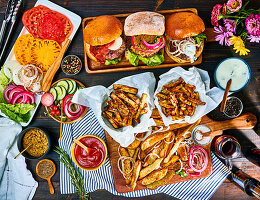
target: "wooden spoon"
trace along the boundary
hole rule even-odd
[[[51,86],[52,81],[56,73],[60,66],[60,64],[62,60],[64,54],[67,49],[67,48],[70,43],[70,39],[66,38],[65,41],[64,41],[60,52],[56,59],[52,65],[48,70],[45,75],[43,79],[42,85],[42,89],[44,92],[48,92]]]
[[[41,178],[47,180],[49,186],[50,194],[54,194],[54,188],[51,182],[51,178],[52,178],[56,171],[56,167],[55,165],[51,160],[47,159],[44,159],[42,160],[37,163],[36,170],[37,175]],[[51,163],[52,167],[53,167],[53,171],[52,174],[48,177],[44,177],[40,176],[39,171],[39,164],[43,162],[46,161],[50,163]]]
[[[14,159],[15,159],[28,149],[32,144],[32,143],[33,142],[29,143],[29,145],[22,151],[17,155],[16,155]]]
[[[80,146],[81,147],[85,150],[87,150],[85,151],[89,154],[90,151],[96,151],[96,149],[92,148],[86,146],[78,140],[74,139],[73,138],[73,142]]]
[[[232,83],[232,79],[229,79],[229,81],[227,83],[224,94],[221,105],[220,110],[221,112],[225,112],[224,111],[226,104],[227,98],[231,83]]]

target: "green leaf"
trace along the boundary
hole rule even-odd
[[[19,122],[23,122],[25,123],[29,121],[30,117],[30,111],[36,108],[36,104],[27,104],[23,103],[12,105],[14,104],[0,103],[0,109],[2,113],[3,113],[12,120],[19,123]]]
[[[121,61],[122,58],[120,58],[122,57],[111,60],[107,60],[105,61],[105,65],[117,64],[120,60]]]
[[[137,55],[133,53],[128,50],[127,52],[128,54],[129,61],[132,65],[137,66],[139,61],[139,59],[138,55]]]
[[[204,33],[200,33],[202,34],[199,34],[195,36],[193,36],[196,40],[197,44],[200,44],[203,39],[207,39],[206,35]]]
[[[157,66],[161,64],[164,60],[164,56],[160,53],[158,53],[156,54],[151,57],[147,58],[139,56],[139,59],[144,63],[149,66]]]
[[[0,103],[6,103],[5,99],[4,101],[3,93],[4,89],[8,86],[9,80],[4,73],[3,66],[0,72]]]

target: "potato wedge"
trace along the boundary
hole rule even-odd
[[[175,155],[173,156],[172,157],[169,162],[168,162],[164,164],[164,167],[168,167],[170,165],[174,164],[179,158],[179,156]]]
[[[188,161],[188,155],[186,147],[184,144],[181,144],[177,150],[178,155],[179,155],[181,160],[184,161]]]
[[[128,174],[126,176],[125,174],[125,179],[127,186],[130,183],[131,179],[131,173],[130,175],[131,167],[131,162],[128,160],[124,160],[124,173]],[[123,156],[130,157],[130,156],[127,149],[125,148],[120,146],[119,149],[120,155]]]
[[[136,161],[138,154],[140,150],[139,146],[137,149],[136,147],[133,157],[134,161]]]
[[[164,158],[158,158],[160,159],[156,159],[153,164],[150,165],[145,168],[143,168],[140,172],[139,180],[140,179],[141,179],[148,175],[149,174],[153,171],[159,168],[161,163],[163,159]]]
[[[171,136],[172,134],[173,136],[173,131],[167,131],[165,132],[161,132],[154,134],[151,135],[146,138],[141,144],[141,149],[144,150],[145,150],[153,145],[163,139]]]
[[[126,148],[134,150],[135,149],[140,145],[141,141],[136,139]]]
[[[131,191],[135,191],[134,190],[136,186],[136,183],[140,173],[141,167],[141,161],[139,160],[135,162],[133,170],[133,173],[130,185]]]
[[[142,179],[141,184],[144,185],[148,185],[156,181],[160,180],[166,175],[168,170],[167,168],[162,168],[164,169],[161,169],[157,171],[155,171],[149,174],[149,175]]]
[[[156,108],[154,109],[153,109],[152,113],[151,118],[161,119],[161,117],[157,108]]]
[[[134,154],[135,154],[135,150],[133,149],[127,149],[129,154],[129,156],[133,158]]]
[[[156,181],[148,185],[147,186],[148,189],[153,190],[163,185],[164,185],[174,176],[175,172],[176,171],[170,170],[168,170],[167,174],[161,179],[158,181]]]
[[[165,157],[169,147],[170,143],[166,143],[171,141],[174,140],[175,135],[170,136],[172,137],[165,138],[165,141],[167,142],[164,142],[163,147],[160,152],[159,156],[162,158],[164,158]]]
[[[137,94],[138,93],[138,89],[133,87],[125,86],[127,85],[114,84],[113,87],[114,90],[120,90],[128,93]]]
[[[151,155],[148,155],[146,159],[143,161],[145,161],[142,166],[144,167],[148,167],[147,166],[152,164],[152,163],[159,157],[155,155],[159,155],[161,148],[159,147],[157,148],[156,148],[151,151]]]

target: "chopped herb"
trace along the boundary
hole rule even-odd
[[[187,177],[189,175],[184,171],[176,170],[175,173],[176,174],[181,176],[182,177]]]

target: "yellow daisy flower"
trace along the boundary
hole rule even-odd
[[[236,50],[236,53],[239,53],[240,57],[242,55],[248,55],[248,52],[250,52],[250,50],[246,48],[245,49],[245,45],[243,41],[239,35],[238,37],[233,35],[233,36],[230,37],[230,41],[232,45],[234,45],[233,49]]]

